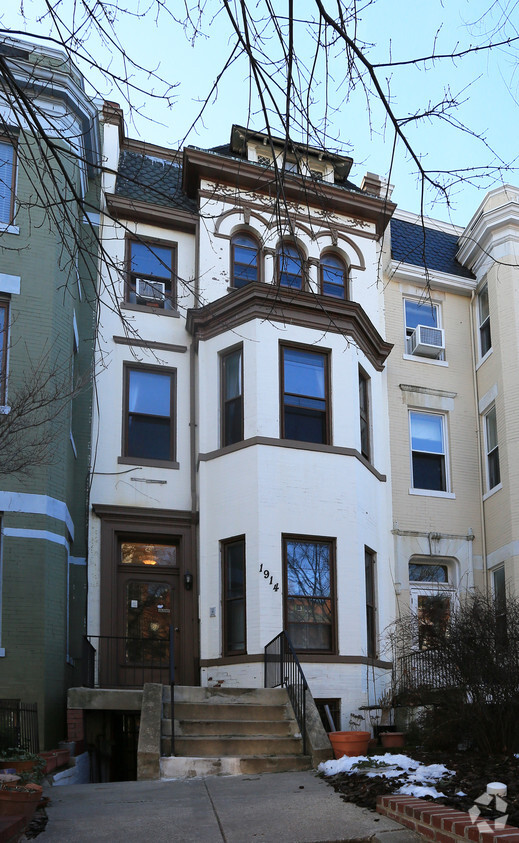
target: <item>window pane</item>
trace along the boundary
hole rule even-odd
[[[225,388],[224,389],[224,396],[226,400],[234,398],[242,394],[241,376],[242,372],[241,357],[241,350],[226,355],[223,359]]]
[[[488,475],[489,489],[492,489],[500,483],[499,449],[496,447],[488,456]]]
[[[427,454],[413,453],[412,461],[413,469],[413,487],[419,489],[425,489],[433,491],[446,491],[444,464],[444,457],[431,454]]]
[[[432,596],[424,595],[418,596],[418,620],[419,648],[424,649],[433,648],[437,642],[438,635],[442,635],[448,623],[450,614],[450,598],[445,596],[436,595]]]
[[[224,582],[224,596],[225,600],[224,615],[224,646],[227,653],[243,652],[246,648],[246,621],[245,598],[245,541],[241,539],[223,544]]]
[[[224,427],[223,446],[231,445],[242,440],[243,436],[242,431],[242,399],[239,397],[231,401],[226,402],[224,408]]]
[[[506,604],[506,592],[505,571],[504,567],[502,567],[493,572],[494,597],[497,611],[500,612],[504,611]]]
[[[140,457],[148,459],[168,460],[172,459],[171,450],[171,439],[170,420],[158,418],[130,415],[128,422],[128,451],[127,456],[134,457]]]
[[[304,408],[296,409],[289,406],[285,406],[284,415],[284,438],[299,441],[319,443],[325,443],[327,440],[326,417],[325,413],[318,410],[314,411]]]
[[[228,652],[235,652],[245,650],[245,603],[244,599],[239,599],[228,603],[226,617],[227,635],[226,646]]]
[[[443,420],[442,416],[411,412],[411,424],[412,446],[413,451],[417,450],[440,454],[444,452],[443,443]]]
[[[140,413],[148,415],[170,416],[171,408],[171,375],[143,370],[131,370],[129,374],[130,379],[129,394],[129,413]]]
[[[485,417],[486,423],[487,447],[487,452],[492,451],[498,445],[497,436],[496,413],[495,408],[492,408]]]
[[[0,223],[11,223],[12,187],[14,156],[14,149],[11,143],[0,142]]]
[[[296,349],[284,348],[284,384],[285,392],[296,395],[311,396],[325,399],[325,355]]]
[[[153,544],[133,542],[121,542],[121,563],[127,565],[145,565],[151,567],[172,567],[176,566],[176,545]]]
[[[244,545],[242,541],[226,545],[226,594],[227,598],[243,597],[244,591]]]
[[[425,582],[448,583],[448,573],[446,565],[436,565],[417,563],[409,563],[409,580],[412,582]]]
[[[438,327],[438,307],[428,302],[420,302],[409,300],[405,300],[405,316],[406,328],[413,329],[419,324],[431,327]]]
[[[332,295],[344,298],[345,294],[345,281],[346,271],[343,262],[338,258],[332,255],[326,255],[321,260],[321,270],[322,292],[327,295]]]
[[[152,275],[163,278],[170,278],[172,271],[172,249],[155,245],[151,246],[143,243],[131,242],[131,271],[136,274],[148,275]]]
[[[480,324],[482,324],[489,316],[488,288],[485,286],[479,294],[478,298],[479,304]]]
[[[279,283],[283,286],[287,286],[301,289],[302,285],[302,258],[296,247],[285,244],[278,254],[278,261]]]
[[[305,543],[294,541],[287,541],[286,547],[287,569],[287,582],[288,594],[293,595],[330,597],[330,545],[323,543]]]

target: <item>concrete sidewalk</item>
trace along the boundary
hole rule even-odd
[[[130,843],[134,841],[189,843],[321,843],[336,843],[349,841],[377,843],[409,843],[422,839],[389,819],[345,802],[325,782],[310,772],[263,774],[254,776],[212,777],[201,779],[78,785],[48,788],[45,792],[52,799],[47,811],[49,819],[46,831],[37,837],[39,843],[89,843],[102,840],[112,843]]]

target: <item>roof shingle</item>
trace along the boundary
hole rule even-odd
[[[458,239],[457,235],[428,227],[424,227],[420,224],[397,219],[391,219],[391,236],[392,258],[397,261],[410,264],[467,278],[474,278],[473,274],[456,260],[456,253],[458,249]]]
[[[197,213],[196,203],[184,194],[182,190],[182,167],[178,163],[122,149],[120,157],[115,193],[129,198],[169,207],[181,208],[192,213]]]

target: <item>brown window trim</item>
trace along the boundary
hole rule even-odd
[[[245,535],[240,535],[220,541],[222,573],[222,602],[223,614],[222,637],[223,635],[222,647],[223,657],[229,657],[243,655],[247,655],[247,634],[246,611],[246,539]],[[226,556],[227,548],[236,544],[241,544],[243,556],[243,594],[241,598],[227,598],[227,558]],[[227,626],[229,615],[228,604],[238,599],[243,600],[244,612],[244,647],[239,649],[233,650],[227,646],[228,635],[227,634]]]
[[[145,237],[127,234],[125,238],[125,284],[124,303],[126,307],[161,314],[178,315],[178,291],[177,286],[178,274],[177,270],[178,254],[178,242],[152,237]],[[162,308],[130,301],[130,294],[134,293],[131,281],[132,274],[130,270],[131,262],[131,243],[136,243],[145,246],[157,246],[163,248],[170,249],[172,253],[169,299],[171,303],[171,309]],[[167,279],[166,275],[156,277],[159,282]]]
[[[287,609],[288,587],[287,564],[287,541],[298,541],[302,543],[317,543],[328,544],[330,548],[330,599],[332,615],[331,636],[331,649],[320,649],[316,648],[308,649],[296,649],[299,655],[313,654],[332,655],[338,655],[337,630],[337,601],[336,578],[336,539],[331,537],[295,534],[282,534],[283,589],[283,629],[288,630],[288,614]]]
[[[371,379],[363,369],[359,365],[359,416],[361,436],[360,439],[360,451],[363,457],[370,462],[372,458],[371,431],[371,402],[370,387]],[[366,446],[363,445],[363,428],[366,432]],[[364,393],[364,402],[362,399]]]
[[[10,193],[10,197],[9,220],[6,222],[0,222],[0,226],[9,226],[14,225],[15,217],[15,200],[16,182],[18,153],[18,143],[16,138],[11,137],[4,135],[0,135],[0,142],[10,145],[13,149],[13,160]]]
[[[0,405],[5,406],[7,390],[7,364],[8,344],[10,304],[8,300],[0,300],[0,309],[4,311],[4,322],[5,328],[0,334],[1,361],[0,372]]]
[[[225,447],[236,444],[244,440],[244,400],[243,345],[241,343],[220,352],[220,439],[221,447]],[[241,402],[241,417],[240,434],[239,438],[233,442],[226,443],[226,405],[228,402],[225,398],[225,390],[226,380],[225,363],[226,359],[240,351],[241,381],[241,393],[239,397]],[[228,399],[232,401],[237,399]]]
[[[367,642],[366,653],[368,658],[376,659],[378,657],[377,634],[377,601],[376,597],[377,593],[376,584],[376,553],[367,547],[364,548],[365,566],[366,611],[366,626]]]
[[[177,386],[177,370],[171,367],[155,366],[123,361],[123,388],[122,453],[118,461],[133,465],[144,465],[173,468],[177,468],[176,455],[176,412],[177,402],[176,398]],[[166,460],[135,456],[128,454],[129,395],[130,371],[149,371],[164,376],[169,375],[171,384],[170,393],[170,459]]]
[[[257,261],[256,265],[257,271],[256,283],[263,280],[263,275],[262,266],[263,262],[262,257],[262,253],[260,241],[256,233],[245,228],[241,228],[235,231],[234,231],[230,238],[230,286],[234,289],[240,289],[248,284],[243,284],[238,287],[235,286],[234,279],[234,270],[235,264],[234,249],[235,245],[234,242],[235,238],[240,236],[247,237],[256,244],[256,249]]]
[[[348,266],[342,257],[329,249],[321,254],[319,262],[319,287],[321,295],[325,295],[342,300],[349,300],[349,277]],[[340,262],[343,266],[344,275],[343,276],[344,280],[343,285],[343,296],[335,296],[331,294],[324,293],[323,264],[326,264],[326,259],[327,255],[333,257]]]
[[[325,370],[325,441],[312,444],[332,445],[331,401],[330,379],[331,357],[331,353],[330,349],[313,346],[297,343],[280,342],[279,376],[280,386],[280,438],[285,440],[285,402],[284,349],[289,348],[324,356],[326,361]],[[288,439],[288,441],[295,442],[304,442],[312,440],[306,440]]]

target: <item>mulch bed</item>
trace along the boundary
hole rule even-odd
[[[456,773],[453,777],[434,784],[437,790],[445,794],[442,798],[430,800],[435,803],[442,803],[458,810],[468,812],[473,806],[476,799],[485,793],[487,784],[496,781],[506,783],[508,790],[506,799],[509,824],[519,827],[519,758],[512,756],[483,756],[467,752],[426,752],[410,749],[398,751],[424,764],[434,764],[441,763]],[[396,778],[386,779],[380,776],[370,778],[360,773],[324,777],[326,781],[339,793],[345,801],[375,810],[377,796],[395,793],[406,780],[404,772],[401,780]],[[481,819],[495,819],[501,817],[501,813],[495,811],[494,802],[488,808],[478,803]],[[456,795],[460,790],[467,795],[462,797]]]

